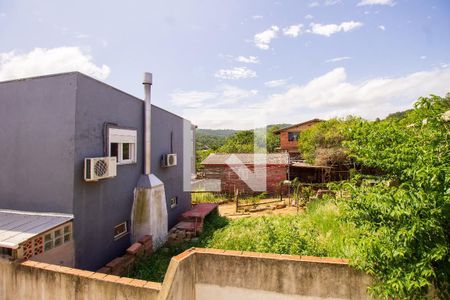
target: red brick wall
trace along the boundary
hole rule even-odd
[[[234,193],[236,187],[242,193],[253,193],[253,192],[244,181],[240,179],[238,175],[228,166],[224,165],[204,165],[205,179],[220,179],[222,192],[229,193]],[[279,187],[278,189],[279,182],[287,179],[287,166],[283,165],[266,165],[266,186],[268,194],[273,194],[278,193]],[[251,165],[245,166],[253,172],[255,166]],[[241,172],[245,174],[245,171]]]

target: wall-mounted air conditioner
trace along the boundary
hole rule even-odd
[[[177,164],[177,155],[175,154],[166,154],[161,157],[161,166],[163,167],[167,167],[176,166]]]
[[[115,177],[117,174],[117,157],[99,157],[97,158],[85,158],[84,165],[84,177],[85,181],[96,181],[100,179],[103,179]]]

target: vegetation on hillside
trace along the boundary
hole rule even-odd
[[[356,175],[348,182],[338,185],[337,189],[347,196],[340,199],[344,220],[352,222],[362,233],[359,239],[354,239],[357,251],[353,257],[354,265],[375,277],[375,283],[370,289],[374,295],[384,298],[418,299],[426,296],[433,284],[443,300],[450,297],[449,277],[450,271],[450,222],[450,123],[442,118],[443,113],[450,109],[450,96],[442,98],[435,96],[418,99],[414,109],[392,115],[383,120],[369,121],[357,118],[350,118],[343,120],[334,119],[318,124],[301,135],[300,149],[303,155],[311,161],[317,163],[325,156],[328,164],[334,159],[344,162],[348,161],[381,171],[382,176],[370,176]],[[324,150],[328,151],[333,155],[323,155]]]
[[[350,158],[348,155],[348,149],[343,144],[344,141],[348,141],[351,137],[351,129],[355,123],[362,121],[361,119],[356,117],[348,117],[344,119],[339,119],[335,118],[322,122],[318,123],[301,133],[299,139],[299,150],[305,160],[311,164],[320,165],[326,165],[330,166],[335,165],[341,165],[350,163]]]
[[[201,247],[206,248],[208,245],[215,231],[227,226],[229,221],[225,218],[218,215],[218,213],[213,213],[207,216],[206,215],[203,231],[197,239],[172,245],[168,245],[155,251],[151,256],[140,259],[136,264],[135,269],[128,275],[131,277],[150,281],[163,282],[169,264],[172,257],[175,256],[192,247]]]
[[[371,291],[375,294],[384,298],[411,298],[418,299],[426,296],[432,283],[443,300],[450,297],[450,161],[450,123],[445,121],[442,116],[444,112],[450,109],[450,97],[443,98],[432,96],[428,98],[420,98],[415,105],[415,109],[406,113],[402,118],[391,118],[381,121],[369,122],[361,120],[352,126],[351,137],[344,145],[349,149],[352,157],[363,165],[380,169],[387,173],[383,177],[371,178],[369,184],[365,184],[363,178],[356,178],[343,186],[351,196],[345,203],[345,217],[364,231],[359,241],[357,254],[354,258],[355,265],[375,277],[376,282]]]
[[[345,222],[339,219],[341,214],[338,207],[334,201],[326,200],[316,200],[307,205],[306,212],[302,212],[297,215],[278,215],[239,219],[231,221],[229,225],[215,232],[210,241],[208,247],[232,250],[250,251],[271,253],[305,255],[324,256],[345,258],[352,257],[356,249],[354,243],[348,242],[358,237],[359,233],[351,222]]]
[[[238,153],[269,152],[269,153],[274,152],[279,145],[279,137],[273,133],[274,131],[285,126],[285,124],[279,124],[277,125],[270,125],[265,128],[260,128],[253,130],[232,131],[230,130],[220,131],[200,129],[200,134],[197,134],[197,151],[196,155],[197,159],[197,168],[201,169],[200,163],[209,155],[212,153]],[[232,133],[233,134],[228,135],[224,133]],[[220,135],[216,135],[217,132],[221,133]]]
[[[359,233],[351,222],[343,222],[340,218],[340,210],[334,201],[325,199],[309,203],[306,209],[297,215],[275,215],[271,216],[239,219],[230,221],[216,213],[206,216],[204,230],[197,240],[167,246],[157,250],[152,256],[140,260],[130,277],[162,282],[171,258],[192,247],[200,247],[285,254],[295,254],[338,257],[351,257],[355,251],[355,244],[349,241],[358,237]]]
[[[217,216],[209,217],[213,220],[199,241],[170,247],[168,251],[159,251],[140,276],[149,279],[144,273],[168,267],[169,255],[177,254],[190,246],[198,246],[251,251],[350,258],[353,265],[375,278],[369,292],[376,297],[386,299],[422,299],[434,292],[442,299],[450,299],[450,122],[443,117],[443,113],[450,110],[450,95],[443,97],[432,96],[418,99],[414,109],[393,115],[383,120],[369,121],[353,117],[342,120],[334,119],[319,124],[301,134],[301,153],[312,162],[318,163],[318,159],[325,159],[319,164],[331,164],[335,161],[353,163],[382,171],[375,177],[354,173],[350,181],[329,184],[336,192],[336,196],[310,202],[303,213],[291,216],[274,216],[249,218],[227,221]],[[220,147],[227,145],[234,150],[249,144],[250,133],[240,133]],[[241,143],[235,138],[243,136]],[[327,151],[339,154],[326,155]]]

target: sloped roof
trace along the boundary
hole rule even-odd
[[[231,154],[210,154],[206,159],[202,161],[201,165],[233,165],[242,163],[248,165],[256,164],[285,165],[289,164],[289,153],[270,153],[266,154],[256,153],[233,153]]]
[[[62,224],[73,219],[73,215],[64,214],[28,212],[11,210],[0,210],[0,247],[3,247],[17,249],[20,244],[36,236]]]
[[[297,127],[303,125],[307,125],[305,124],[320,122],[324,120],[318,119],[317,118],[315,119],[310,120],[300,123],[299,123],[282,128],[277,130],[273,131],[273,133],[278,134],[283,131],[289,130],[289,129]]]

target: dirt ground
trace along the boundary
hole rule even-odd
[[[302,212],[302,207],[297,211],[297,207],[288,205],[284,208],[274,209],[276,205],[282,204],[284,203],[288,204],[288,199],[283,199],[286,201],[278,201],[273,203],[263,204],[265,203],[275,201],[280,199],[278,198],[271,199],[265,199],[260,201],[257,209],[267,208],[260,211],[253,212],[249,211],[243,212],[242,208],[240,212],[236,213],[236,206],[235,202],[229,202],[220,204],[218,209],[220,215],[228,218],[233,219],[247,217],[255,217],[271,215],[291,215],[296,214]],[[254,207],[250,206],[245,208],[250,210]]]

